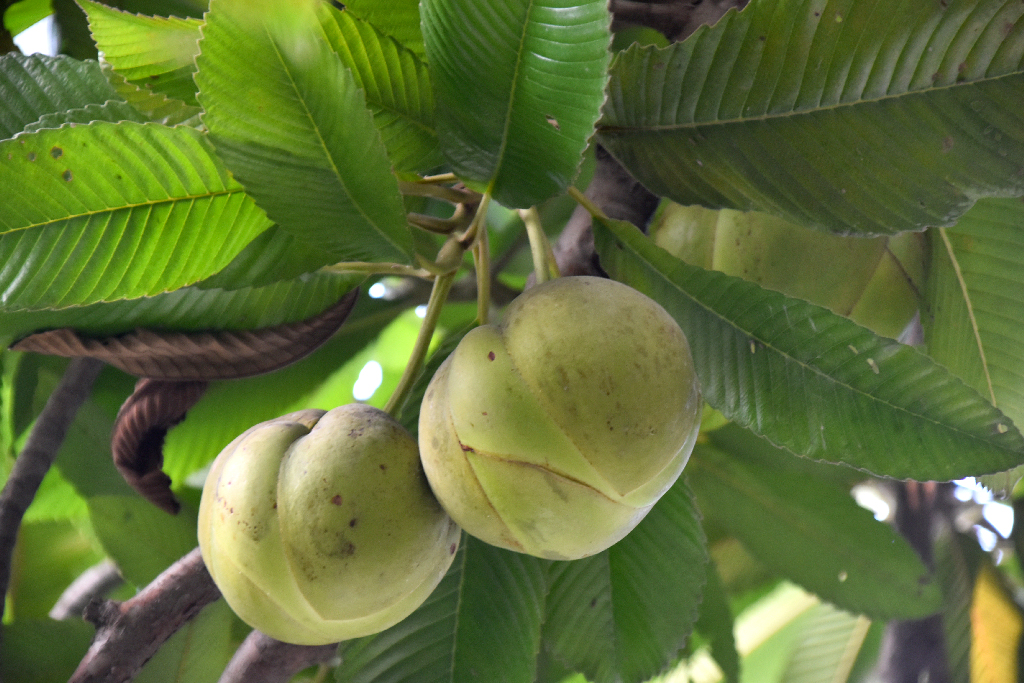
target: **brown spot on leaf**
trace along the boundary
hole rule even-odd
[[[72,172],[68,169],[66,169],[62,174],[62,176],[61,176],[63,180],[69,182],[73,179]]]
[[[55,145],[50,151],[51,156],[55,159],[59,159],[63,154],[63,150]]]
[[[358,519],[356,518],[352,518],[349,522],[348,524],[350,528],[352,528],[356,527],[358,523]]]
[[[29,152],[26,157],[29,162],[34,162],[36,159],[36,154],[33,152]]]

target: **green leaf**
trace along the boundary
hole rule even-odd
[[[438,131],[444,156],[456,174],[480,189],[489,189],[496,200],[509,207],[529,207],[565,190],[578,172],[584,150],[592,133],[604,95],[610,41],[608,4],[602,0],[489,0],[432,0],[421,5],[423,31],[439,112]]]
[[[106,65],[104,72],[119,96],[129,103],[135,110],[148,117],[150,121],[170,126],[185,125],[195,128],[200,128],[200,118],[201,108],[190,105],[182,101],[131,83]]]
[[[0,197],[0,262],[9,265],[0,270],[0,296],[5,310],[40,310],[152,295],[196,282],[225,266],[251,239],[268,227],[267,219],[213,155],[203,135],[187,127],[168,128],[150,124],[96,122],[90,125],[38,131],[0,144],[0,156],[8,159],[0,167],[0,183],[6,190]]]
[[[595,220],[595,235],[602,265],[613,277],[654,298],[677,320],[689,340],[705,400],[732,420],[798,455],[851,465],[881,475],[922,480],[945,480],[1005,470],[1022,462],[1024,439],[1006,416],[938,364],[916,350],[879,336],[828,310],[733,277],[692,266],[675,259],[626,222]],[[946,457],[953,450],[958,458]]]
[[[1024,324],[1024,213],[1024,202],[1016,199],[986,199],[979,202],[952,228],[931,231],[932,253],[926,297],[926,314],[922,318],[928,353],[989,399],[1015,422],[1024,423],[1024,348],[1020,343],[1019,331]],[[1011,489],[1018,476],[995,476],[985,482],[1000,488]]]
[[[146,586],[169,566],[196,546],[196,532],[197,514],[195,509],[184,507],[177,516],[169,515],[141,497],[113,496],[96,496],[89,499],[89,507],[94,529],[104,548],[117,565],[125,579],[139,587]]]
[[[347,11],[371,24],[384,34],[393,38],[400,44],[422,58],[426,55],[420,23],[420,0],[351,0],[344,4]]]
[[[83,620],[56,621],[48,619],[18,620],[10,624],[4,624],[4,657],[0,659],[0,673],[4,680],[25,683],[47,683],[69,680],[87,651],[96,629]]]
[[[788,683],[821,683],[835,681],[847,681],[870,625],[869,621],[863,616],[856,616],[833,608],[826,604],[819,604],[810,609],[801,623],[801,632],[796,640],[795,647],[788,654],[786,665],[778,681]]]
[[[357,84],[363,91],[395,171],[425,172],[440,165],[441,160],[434,120],[434,105],[430,78],[426,65],[418,55],[377,30],[372,24],[353,17],[350,11],[340,11],[326,5],[321,12],[321,19],[328,43],[350,70]]]
[[[355,78],[321,37],[319,23],[311,4],[294,5],[284,0],[268,0],[260,5],[261,13],[255,16],[253,6],[241,0],[213,0],[203,33],[196,77],[204,121],[220,157],[275,222],[302,239],[315,243],[323,252],[325,264],[341,260],[410,261],[413,245],[396,179],[391,173],[385,149]]]
[[[580,670],[597,683],[612,681],[638,682],[665,668],[683,645],[696,616],[707,560],[703,536],[688,489],[680,480],[627,537],[605,552],[575,562],[551,562],[495,548],[464,535],[463,546],[451,570],[428,601],[405,621],[383,633],[343,644],[337,680],[342,683],[460,683],[479,680],[534,683],[540,661],[549,656],[571,670]]]
[[[104,76],[98,64],[93,61],[83,62],[67,57],[50,57],[39,55],[25,56],[15,53],[0,56],[0,139],[10,138],[45,115],[120,99]]]
[[[146,664],[133,680],[136,683],[216,683],[233,655],[235,645],[231,640],[231,627],[235,616],[225,601],[220,600],[204,608],[200,613],[172,635]]]
[[[341,644],[342,665],[335,671],[338,683],[461,683],[475,680],[534,683],[536,653],[539,647],[545,588],[544,561],[490,546],[464,534],[461,547],[448,574],[424,605],[401,623],[379,634]]]
[[[3,25],[13,36],[17,35],[50,15],[52,11],[49,0],[17,0],[9,4],[3,14]]]
[[[199,51],[198,44],[202,22],[198,19],[166,18],[130,14],[90,0],[79,0],[79,4],[86,13],[91,33],[104,60],[129,81],[194,105],[196,88],[192,75],[196,69],[194,60]]]
[[[858,506],[846,489],[825,480],[775,466],[775,461],[793,457],[762,442],[732,444],[728,453],[713,446],[697,445],[687,471],[701,508],[729,530],[764,564],[841,608],[879,618],[918,618],[933,613],[939,606],[939,593],[927,570],[911,547],[890,527],[875,520],[870,512]]]
[[[627,537],[603,553],[574,562],[552,562],[544,641],[552,656],[596,683],[644,681],[667,668],[677,657],[694,625],[706,577],[707,552],[697,510],[685,481],[681,478],[656,504],[652,510]]]
[[[840,232],[883,233],[953,224],[979,197],[1024,194],[1024,122],[1018,102],[1024,79],[1024,7],[1016,0],[906,0],[897,4],[880,0],[756,0],[740,13],[730,12],[721,21],[668,48],[632,48],[619,56],[612,68],[609,96],[597,137],[634,176],[653,192],[686,204],[768,211],[807,225]]]
[[[734,634],[735,622],[727,593],[716,564],[712,561],[707,564],[707,580],[703,592],[699,615],[695,627],[696,631],[707,638],[710,644],[712,657],[723,673],[725,683],[739,683],[741,667]]]
[[[110,100],[102,104],[89,104],[84,107],[46,114],[36,121],[27,125],[22,131],[26,133],[36,132],[45,129],[56,129],[68,123],[81,124],[87,124],[99,121],[115,123],[123,121],[130,121],[138,123],[145,123],[149,120],[126,102],[115,100]]]
[[[972,605],[975,581],[982,562],[986,562],[982,552],[973,539],[946,527],[940,530],[934,543],[934,558],[936,575],[942,592],[942,604],[941,613],[946,659],[951,681],[958,683],[968,683],[971,679],[972,641]]]

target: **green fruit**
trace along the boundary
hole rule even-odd
[[[716,211],[697,206],[683,206],[667,203],[650,230],[654,242],[687,263],[737,276],[774,290],[824,306],[884,336],[897,338],[918,309],[924,281],[926,244],[924,234],[908,232],[889,237],[870,238],[842,236],[805,228],[768,214],[725,209]]]
[[[479,327],[468,333],[432,379],[422,403],[419,426],[420,452],[430,485],[446,510],[466,531],[493,545],[550,559],[574,559],[597,553],[624,537],[678,478],[694,446],[703,407],[687,340],[676,322],[654,301],[623,284],[595,277],[566,277],[533,287],[510,304],[500,325]]]
[[[246,623],[278,640],[299,644],[326,644],[379,632],[404,619],[426,599],[451,565],[461,532],[436,501],[423,475],[414,438],[388,414],[366,405],[350,404],[330,411],[304,410],[258,424],[237,437],[215,460],[204,487],[199,516],[199,544],[206,567],[229,604]]]

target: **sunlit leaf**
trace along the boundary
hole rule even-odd
[[[0,56],[0,139],[10,138],[43,116],[105,102],[112,99],[120,99],[96,62],[83,62],[66,57],[48,57],[41,55],[24,56],[16,52]]]
[[[730,419],[796,454],[850,465],[882,475],[923,480],[945,480],[1008,469],[1024,459],[1024,440],[1011,421],[972,389],[922,353],[875,334],[830,311],[739,279],[685,264],[654,245],[633,226],[615,221],[595,221],[595,234],[603,268],[613,276],[654,298],[677,320],[689,339],[705,400]]]
[[[455,174],[483,189],[491,190],[496,200],[509,207],[529,207],[565,190],[576,175],[604,96],[610,42],[608,4],[602,0],[488,0],[432,0],[422,3],[423,31],[439,113],[438,132],[445,157]]]
[[[90,0],[80,0],[79,4],[86,13],[91,33],[104,60],[129,81],[141,84],[148,88],[194,105],[196,88],[191,75],[196,71],[194,59],[199,51],[197,43],[200,36],[201,20],[144,16],[121,11]]]
[[[435,127],[433,94],[427,66],[418,55],[377,30],[373,24],[356,18],[347,10],[342,12],[328,6],[320,12],[322,23],[328,42],[351,72],[357,84],[363,91],[393,166],[398,171],[426,172],[440,164],[441,158]]]
[[[873,519],[871,512],[859,507],[846,490],[825,481],[788,472],[743,451],[724,452],[712,447],[698,445],[687,469],[700,505],[742,542],[761,561],[784,576],[845,609],[881,618],[915,618],[930,614],[938,608],[939,594],[922,562],[906,542],[889,527]],[[792,457],[781,451],[775,457]]]
[[[203,31],[196,77],[204,120],[216,149],[234,175],[280,227],[322,248],[325,264],[341,260],[411,260],[412,241],[396,179],[391,173],[386,152],[364,97],[349,69],[320,35],[319,21],[310,2],[294,4],[285,0],[266,0],[256,9],[244,0],[213,0]]]
[[[49,0],[20,0],[9,5],[3,15],[3,25],[14,37],[20,33],[50,15],[52,11]]]
[[[420,23],[420,0],[351,0],[344,5],[346,10],[367,21],[383,33],[393,38],[407,48],[423,58],[425,51]]]
[[[882,233],[953,224],[979,197],[1024,195],[1024,110],[1016,106],[1024,80],[1024,7],[1016,0],[905,0],[895,3],[878,0],[758,0],[669,48],[632,48],[615,61],[598,139],[651,191],[683,203],[773,212],[804,224],[841,232]]]
[[[0,297],[5,310],[42,310],[157,294],[195,282],[225,266],[250,240],[268,227],[268,220],[213,155],[203,135],[192,129],[123,122],[116,124],[99,122],[88,125],[37,131],[0,144],[0,156],[7,158],[0,168],[0,246]]]

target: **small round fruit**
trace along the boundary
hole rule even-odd
[[[925,239],[922,233],[906,232],[887,237],[857,237],[836,235],[800,226],[770,214],[726,209],[718,210],[667,203],[651,227],[651,236],[657,244],[685,262],[746,279],[767,288],[823,306],[885,336],[897,338],[918,309],[925,275]]]
[[[451,565],[461,532],[433,497],[422,471],[414,438],[388,414],[366,405],[350,404],[330,411],[304,410],[258,424],[237,437],[215,460],[204,487],[199,514],[199,544],[205,565],[230,606],[247,624],[281,641],[303,645],[326,644],[379,632],[404,619],[426,599]]]
[[[446,510],[467,532],[493,545],[549,559],[574,559],[600,552],[625,536],[678,478],[691,453],[699,427],[702,403],[688,343],[677,323],[654,301],[624,284],[596,277],[566,277],[536,286],[511,302],[500,325],[478,327],[467,334],[432,379],[422,403],[419,426],[420,452],[430,485]]]

